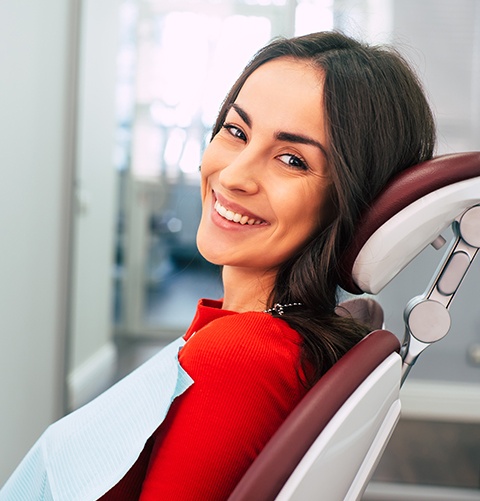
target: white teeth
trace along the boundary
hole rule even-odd
[[[215,208],[220,215],[224,217],[226,217],[227,209],[219,204],[218,201],[215,204]]]
[[[257,220],[248,216],[237,213],[227,209],[223,206],[217,201],[215,201],[214,207],[217,212],[218,213],[227,220],[242,224],[254,225],[262,224],[262,220]]]

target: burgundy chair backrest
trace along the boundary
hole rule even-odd
[[[228,499],[228,501],[269,501],[275,498],[304,455],[321,432],[347,399],[376,367],[392,353],[400,351],[400,344],[398,338],[387,330],[375,330],[368,335],[340,359],[312,388],[288,417],[255,460]]]
[[[335,312],[338,315],[344,317],[351,317],[367,326],[371,331],[383,328],[384,322],[384,314],[382,306],[375,300],[365,296],[356,297],[343,301],[336,307]]]
[[[439,156],[433,159],[411,167],[401,172],[392,179],[364,214],[358,226],[353,240],[342,259],[341,269],[343,274],[340,285],[346,290],[355,294],[361,294],[362,292],[352,278],[352,270],[358,254],[371,235],[382,225],[393,216],[412,203],[424,196],[440,188],[468,179],[480,176],[480,152],[468,152]]]

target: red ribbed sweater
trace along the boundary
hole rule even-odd
[[[123,479],[100,500],[183,501],[208,501],[225,500],[269,439],[306,392],[300,378],[300,335],[282,320],[260,312],[238,313],[221,309],[222,302],[202,300],[199,304],[195,317],[185,336],[186,343],[179,353],[180,364],[194,380],[194,384],[174,401],[165,420],[148,441],[140,457]]]

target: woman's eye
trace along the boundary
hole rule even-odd
[[[229,134],[244,141],[246,141],[246,136],[244,132],[238,127],[234,125],[230,124],[225,124],[224,123],[223,128],[227,130]]]
[[[308,166],[304,160],[297,156],[292,154],[283,154],[278,157],[279,159],[290,167],[302,170],[308,170]]]

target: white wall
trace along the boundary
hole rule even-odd
[[[63,406],[64,371],[63,367],[67,304],[70,202],[69,198],[73,166],[72,155],[73,111],[71,106],[74,89],[76,0],[1,0],[0,5],[0,333],[0,482],[1,485],[17,463],[48,424],[61,415]]]
[[[116,61],[118,45],[118,11],[121,0],[1,0],[0,10],[0,349],[0,486],[46,427],[69,408],[78,406],[109,384],[115,365],[115,351],[111,338],[111,278],[113,243],[115,182],[113,163]]]

